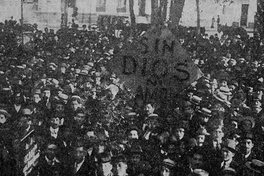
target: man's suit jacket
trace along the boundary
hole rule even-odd
[[[69,166],[68,164],[68,169],[69,169],[67,174],[69,175],[67,176],[95,176],[95,166],[93,162],[88,159],[88,157],[86,157],[83,163],[77,172],[75,174],[75,163],[74,161],[70,161]]]
[[[65,169],[65,165],[61,162],[55,162],[53,165],[49,163],[48,162],[45,158],[45,156],[41,156],[37,165],[36,168],[38,170],[39,174],[39,176],[47,176],[51,175],[58,176],[64,176],[66,174]]]

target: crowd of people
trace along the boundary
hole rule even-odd
[[[178,34],[180,43],[189,53],[191,58],[204,73],[203,77],[193,83],[168,103],[162,105],[156,100],[146,102],[140,107],[136,106],[133,100],[135,96],[108,67],[109,61],[128,44],[136,40],[139,36],[127,39],[121,30],[117,38],[112,32],[93,29],[64,28],[56,31],[46,28],[42,31],[33,26],[33,37],[25,46],[21,44],[21,26],[11,20],[0,25],[0,131],[0,175],[6,176],[23,175],[18,155],[22,154],[21,139],[33,131],[40,153],[37,163],[32,172],[36,175],[43,176],[55,175],[60,176],[170,176],[178,175],[187,176],[199,175],[204,176],[223,176],[232,175],[247,176],[264,174],[264,115],[262,110],[264,87],[263,71],[264,43],[256,34],[252,37],[237,35],[227,35],[217,36],[197,35],[191,31],[186,31],[182,34]]]

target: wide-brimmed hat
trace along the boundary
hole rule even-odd
[[[0,114],[2,114],[6,117],[8,118],[12,116],[5,110],[4,109],[0,109]]]
[[[211,134],[207,132],[206,128],[201,127],[201,128],[198,129],[196,133],[198,135],[203,135],[208,136]]]
[[[194,169],[193,173],[198,176],[209,176],[209,173],[206,171],[202,169]]]
[[[32,111],[32,110],[28,108],[23,108],[25,109],[22,109],[21,113],[22,111],[22,115],[27,116],[31,116],[33,112]]]
[[[202,115],[209,117],[213,116],[212,115],[212,114],[211,110],[208,109],[203,107],[203,108],[197,110],[197,112],[201,114]]]
[[[221,171],[221,174],[230,174],[233,175],[231,174],[235,175],[237,173],[236,170],[230,167],[225,167],[227,168],[223,168]]]
[[[176,165],[176,163],[172,160],[169,158],[167,158],[163,160],[162,165],[166,166],[170,168],[174,168]]]
[[[236,146],[236,141],[231,139],[226,139],[223,143],[223,147],[227,148],[228,150],[234,153],[238,152],[237,151]]]
[[[256,127],[255,126],[255,121],[253,117],[249,116],[243,116],[239,118],[240,123],[244,122],[245,121],[250,121],[252,125],[252,128]]]
[[[202,100],[202,98],[197,96],[193,95],[190,100],[190,102],[196,105],[199,105]]]
[[[241,136],[242,141],[243,140],[246,139],[249,139],[253,141],[254,140],[254,136],[253,133],[247,133]]]
[[[89,74],[88,70],[81,70],[79,74],[80,75],[87,76]]]
[[[254,171],[258,173],[263,173],[264,169],[264,162],[256,159],[254,159],[250,162],[246,162],[246,164],[245,164],[249,169]]]

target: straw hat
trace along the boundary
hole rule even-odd
[[[250,162],[246,162],[246,164],[245,164],[249,169],[254,171],[258,173],[263,173],[264,169],[264,162],[261,161],[256,159],[254,159]]]

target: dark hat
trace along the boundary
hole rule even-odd
[[[133,130],[137,131],[138,133],[139,131],[139,130],[137,126],[136,125],[132,125],[127,128],[127,133],[128,133]]]
[[[189,107],[193,105],[192,104],[190,101],[183,101],[182,105],[185,109],[185,107]]]
[[[48,86],[47,86],[42,89],[43,93],[45,91],[51,91],[51,88]]]
[[[230,139],[226,139],[223,143],[223,147],[227,148],[228,150],[234,153],[238,152],[237,151],[236,146],[236,142],[234,140]]]
[[[98,158],[98,162],[100,163],[104,163],[111,162],[112,158],[110,154],[111,153],[105,152],[101,153],[99,153],[97,157]]]
[[[248,160],[248,163],[247,161],[245,165],[249,168],[249,169],[254,171],[258,173],[264,173],[264,162],[256,159],[253,159],[250,163]]]
[[[247,133],[241,136],[242,141],[243,140],[246,139],[249,139],[253,141],[254,140],[254,136],[253,133]]]
[[[245,121],[250,121],[252,125],[252,128],[256,127],[255,126],[255,121],[253,117],[249,116],[243,116],[239,118],[240,123],[244,122]]]
[[[133,144],[129,150],[129,153],[134,154],[142,154],[143,152],[143,151],[140,145],[135,144],[134,146]]]
[[[174,129],[175,130],[181,128],[186,129],[184,130],[188,130],[189,126],[188,122],[183,120],[180,121],[179,120]]]
[[[33,94],[41,94],[41,90],[39,89],[35,89],[33,92]]]
[[[238,82],[235,80],[231,80],[229,84],[229,85],[233,85],[237,87],[238,87]]]
[[[113,162],[115,163],[122,162],[127,163],[127,158],[124,154],[120,154],[118,155],[113,157]]]

